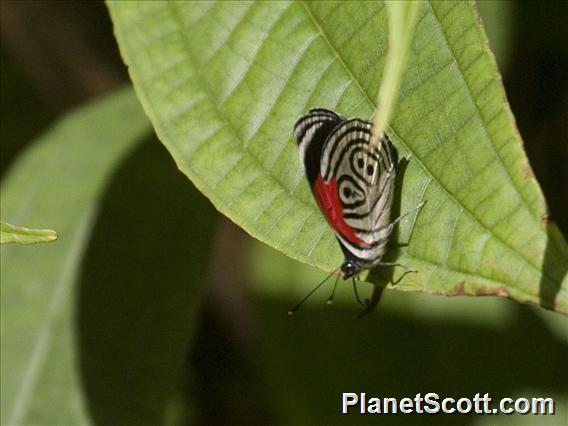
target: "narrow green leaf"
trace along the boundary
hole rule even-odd
[[[2,216],[14,223],[26,223],[32,225],[48,223],[59,231],[59,241],[56,245],[24,247],[13,245],[1,247],[1,359],[2,365],[1,388],[1,423],[13,425],[28,424],[85,424],[89,422],[83,406],[83,396],[76,371],[75,330],[72,293],[77,273],[96,215],[98,201],[110,175],[124,157],[150,129],[148,123],[131,89],[125,89],[70,114],[22,154],[13,165],[2,184],[1,197]]]
[[[0,244],[12,243],[25,244],[30,244],[50,242],[57,240],[58,236],[56,232],[52,230],[40,229],[32,229],[16,226],[0,221]]]
[[[374,99],[381,80],[387,49],[387,14],[383,2],[258,2],[109,2],[109,6],[121,52],[128,65],[137,92],[159,136],[183,172],[211,199],[215,206],[252,235],[296,259],[332,271],[343,259],[334,237],[317,208],[302,173],[291,131],[297,117],[313,106],[331,107],[347,117],[370,117],[375,108]],[[398,108],[387,132],[403,156],[412,155],[401,188],[400,212],[407,212],[424,199],[427,203],[418,216],[401,222],[395,242],[409,245],[386,256],[420,271],[403,277],[395,289],[447,295],[498,295],[568,313],[568,246],[553,224],[548,222],[544,199],[522,148],[522,143],[507,103],[498,71],[472,2],[420,2],[409,60],[400,88]],[[396,282],[405,271],[397,267],[393,270],[378,269],[368,279],[379,285],[391,273]]]

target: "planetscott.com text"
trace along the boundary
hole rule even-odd
[[[555,403],[551,397],[526,397],[512,398],[506,397],[493,400],[488,393],[483,394],[477,393],[470,397],[455,398],[451,397],[443,397],[436,393],[423,393],[418,393],[412,397],[397,398],[389,397],[377,397],[369,396],[365,393],[341,393],[342,414],[375,414],[379,415],[386,414],[479,414],[485,415],[506,414],[516,414],[554,415]]]

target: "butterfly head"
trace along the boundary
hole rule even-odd
[[[360,263],[352,259],[346,259],[341,266],[341,274],[344,280],[357,275],[361,272],[362,266]]]

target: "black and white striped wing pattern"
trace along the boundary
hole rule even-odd
[[[294,134],[298,147],[301,162],[304,168],[305,174],[313,190],[313,184],[320,172],[321,153],[324,145],[328,137],[337,126],[345,120],[345,118],[327,109],[318,108],[311,110],[297,121],[294,128]]]
[[[343,120],[328,137],[321,154],[320,169],[322,178],[326,182],[336,179],[338,196],[342,208],[343,218],[348,226],[354,230],[358,240],[347,235],[336,234],[347,257],[351,255],[362,262],[367,267],[378,263],[386,250],[386,245],[392,230],[390,226],[390,214],[396,177],[397,150],[387,137],[376,148],[370,147],[372,123],[357,119]]]

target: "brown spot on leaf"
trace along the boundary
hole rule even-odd
[[[497,287],[496,294],[497,296],[509,298],[510,296],[510,295],[507,289],[503,288],[504,287],[499,287],[498,289]]]
[[[447,296],[489,296],[510,297],[508,290],[504,287],[493,288],[481,287],[480,288],[465,290],[465,281],[460,281],[462,282],[457,283],[455,287],[444,294]]]
[[[544,213],[541,217],[540,219],[540,223],[544,225],[547,225],[549,222],[549,215],[548,213]]]
[[[510,297],[509,293],[507,289],[503,287],[499,287],[497,288],[482,288],[476,289],[475,294],[475,295],[480,296],[489,296]]]
[[[527,161],[523,166],[522,168],[523,174],[526,179],[535,179],[535,176],[533,171],[529,163]]]
[[[455,296],[466,295],[465,290],[464,292],[465,286],[465,281],[460,281],[462,282],[457,283],[455,287],[447,292],[446,294],[449,296]]]

